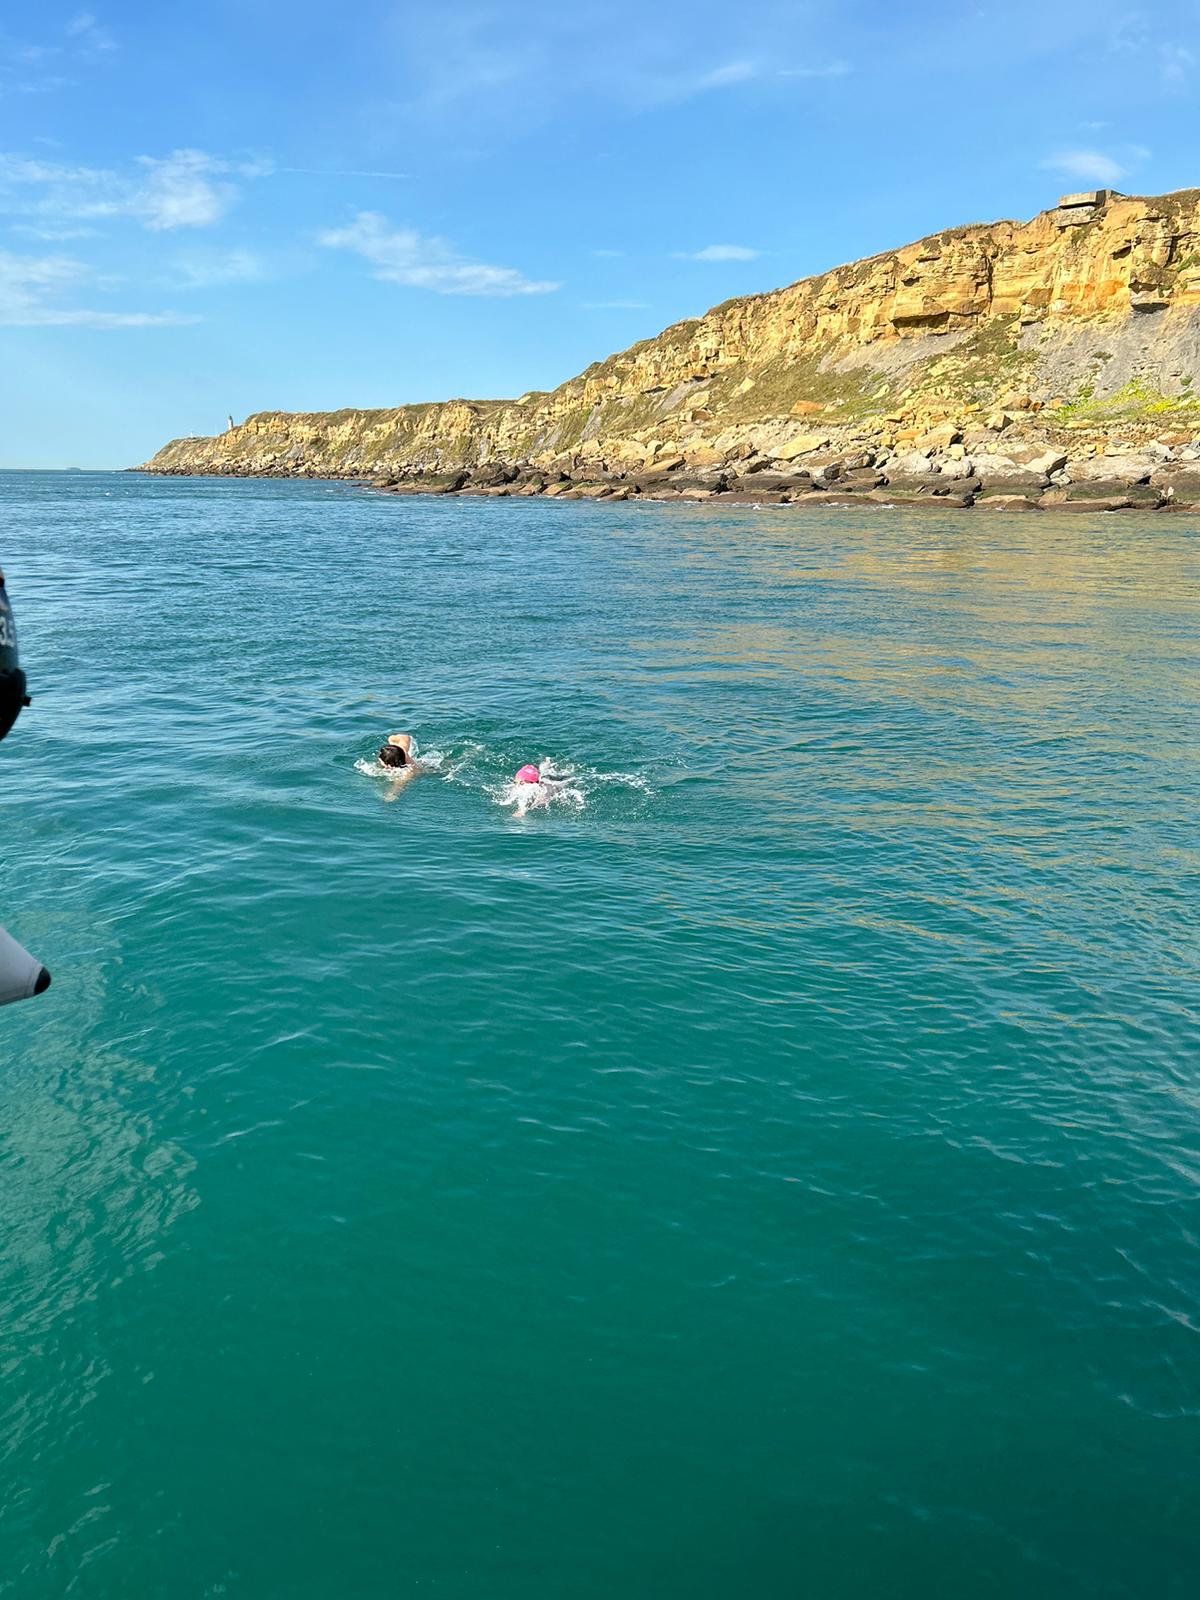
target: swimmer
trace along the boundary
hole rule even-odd
[[[568,775],[554,772],[545,767],[539,769],[535,764],[527,763],[519,768],[514,775],[509,797],[515,804],[513,817],[523,817],[528,809],[545,809],[560,791],[560,787],[568,781]]]
[[[389,791],[383,798],[387,801],[394,800],[402,787],[423,769],[415,759],[412,748],[413,742],[411,735],[403,733],[389,735],[387,742],[378,749],[377,758],[382,765],[392,770],[393,776]]]
[[[548,793],[542,785],[542,775],[534,764],[525,764],[518,769],[513,778],[510,794],[507,798],[511,798],[516,806],[512,814],[515,817],[523,817],[529,808],[538,808],[546,806],[548,802]]]
[[[525,764],[514,775],[514,782],[518,784],[530,784],[535,785],[552,784],[559,784],[568,781],[568,774],[559,774],[544,767],[540,769],[532,764]]]

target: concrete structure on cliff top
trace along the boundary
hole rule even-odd
[[[488,463],[600,482],[625,479],[664,466],[710,473],[754,459],[782,464],[850,445],[893,458],[940,429],[977,442],[989,431],[1041,445],[1069,433],[1094,455],[1114,433],[1133,448],[1172,429],[1180,442],[1200,433],[1200,189],[1143,199],[1101,190],[1072,196],[1026,223],[1006,221],[955,228],[768,293],[730,301],[594,365],[549,393],[530,393],[514,401],[450,401],[380,410],[307,414],[259,413],[216,437],[174,440],[147,465],[160,472],[403,477],[473,471]]]

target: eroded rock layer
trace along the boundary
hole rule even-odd
[[[1163,504],[1200,484],[1200,281],[1200,189],[1153,198],[1078,195],[1025,223],[1001,222],[957,228],[769,293],[733,300],[587,369],[555,390],[510,401],[461,401],[309,414],[259,413],[220,436],[175,440],[145,467],[154,472],[379,478],[386,486],[454,492],[736,493],[789,496],[803,490],[950,494],[961,500],[992,492],[1080,497],[1080,483],[1098,486],[1093,497],[1119,500],[1138,487]]]

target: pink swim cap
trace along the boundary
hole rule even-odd
[[[521,767],[515,775],[515,781],[534,784],[539,784],[540,776],[538,769],[529,763]]]

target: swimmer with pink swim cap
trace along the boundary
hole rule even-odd
[[[540,768],[532,763],[525,763],[514,773],[513,786],[509,796],[516,804],[513,816],[523,816],[529,808],[545,808],[559,791],[557,787],[566,781],[565,775],[554,772],[544,766]]]

